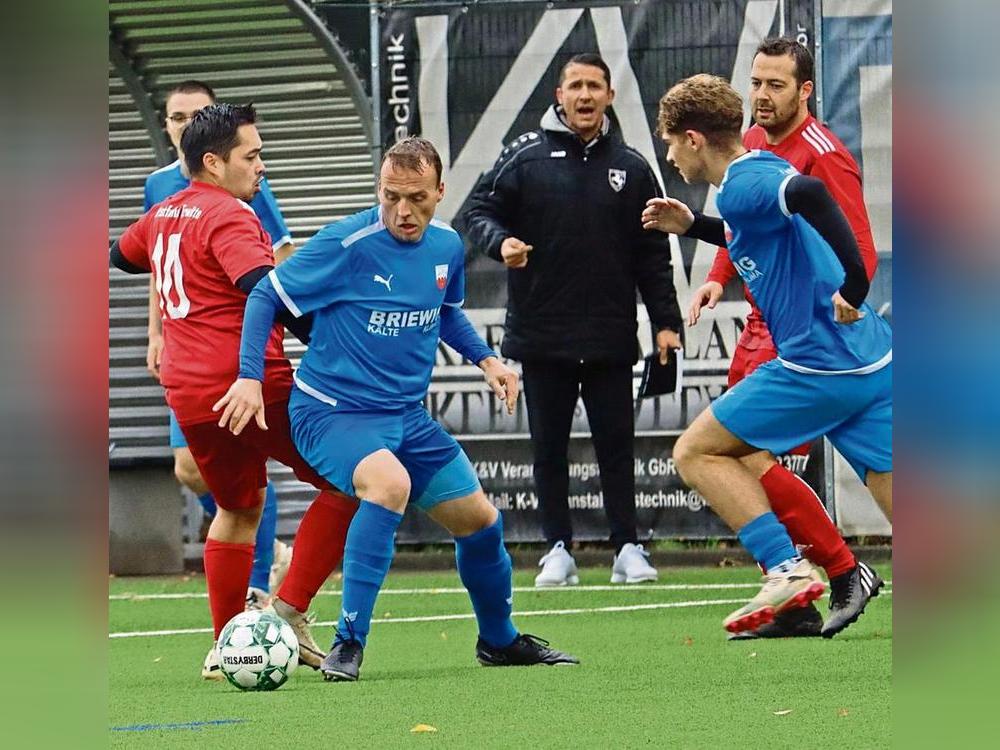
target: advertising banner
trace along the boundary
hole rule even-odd
[[[731,537],[732,533],[706,505],[704,499],[681,482],[671,455],[677,433],[640,433],[635,440],[636,503],[639,540],[674,538],[698,539]],[[496,439],[491,436],[463,437],[460,442],[473,463],[487,496],[503,514],[505,536],[508,540],[526,542],[544,541],[533,477],[531,443],[526,436]],[[607,540],[609,535],[599,478],[599,470],[590,440],[585,435],[571,438],[569,453],[569,497],[575,539],[579,541]],[[442,541],[451,539],[446,532],[422,513],[411,508],[399,529],[397,539],[400,543]],[[780,458],[783,463],[813,486],[822,488],[822,449],[816,446],[810,456],[788,456]]]

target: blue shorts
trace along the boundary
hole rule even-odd
[[[385,448],[398,459],[409,474],[411,485],[410,502],[425,511],[442,502],[470,495],[480,488],[478,477],[468,458],[455,439],[433,420],[421,404],[417,404],[402,410],[384,411],[345,411],[310,396],[294,386],[289,401],[289,413],[293,440],[302,457],[325,478],[347,494],[355,494],[353,483],[354,471],[363,458]]]
[[[723,426],[749,445],[778,454],[786,453],[796,446],[825,435],[864,481],[868,471],[892,472],[892,364],[865,375],[823,375],[795,372],[773,359],[759,368],[712,403],[711,412]]]
[[[188,443],[180,427],[173,409],[168,409],[169,413],[169,427],[170,445],[171,449],[188,448]]]

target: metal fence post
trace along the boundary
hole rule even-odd
[[[373,167],[377,180],[382,154],[382,137],[381,122],[382,118],[381,105],[381,64],[379,19],[380,15],[380,0],[370,0],[369,5],[370,56],[371,62],[371,93],[373,128],[372,159]]]

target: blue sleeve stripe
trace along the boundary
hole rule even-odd
[[[272,242],[272,250],[278,249],[284,245],[292,242],[292,238],[290,234],[286,233],[281,238],[277,240]]]
[[[464,299],[457,302],[450,302],[446,301],[442,303],[447,306],[457,308],[461,308],[464,304]]]
[[[288,310],[297,318],[302,316],[302,312],[285,291],[275,271],[273,269],[268,276],[276,292]]]

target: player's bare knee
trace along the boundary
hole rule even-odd
[[[694,465],[703,455],[696,447],[695,443],[688,435],[688,433],[684,433],[678,439],[674,446],[672,455],[679,474],[684,481],[687,482],[687,478]]]
[[[180,483],[192,491],[199,495],[207,491],[206,486],[196,462],[190,452],[186,450],[176,450],[174,456],[174,472],[175,476]]]
[[[218,506],[216,516],[213,522],[213,528],[222,532],[224,536],[223,541],[232,541],[241,538],[247,541],[252,540],[256,532],[263,509],[263,500],[257,506],[228,509]]]
[[[473,507],[461,518],[451,524],[454,528],[449,529],[454,536],[468,536],[491,526],[496,523],[499,514],[495,507],[487,500],[484,494],[480,492]]]
[[[409,498],[411,487],[409,478],[404,471],[379,477],[374,481],[364,481],[355,485],[356,493],[358,497],[386,508],[400,514],[404,511]]]
[[[488,500],[481,489],[471,495],[444,502],[430,509],[428,515],[436,522],[444,526],[454,538],[468,536],[491,526],[497,522],[499,514],[495,507]]]

